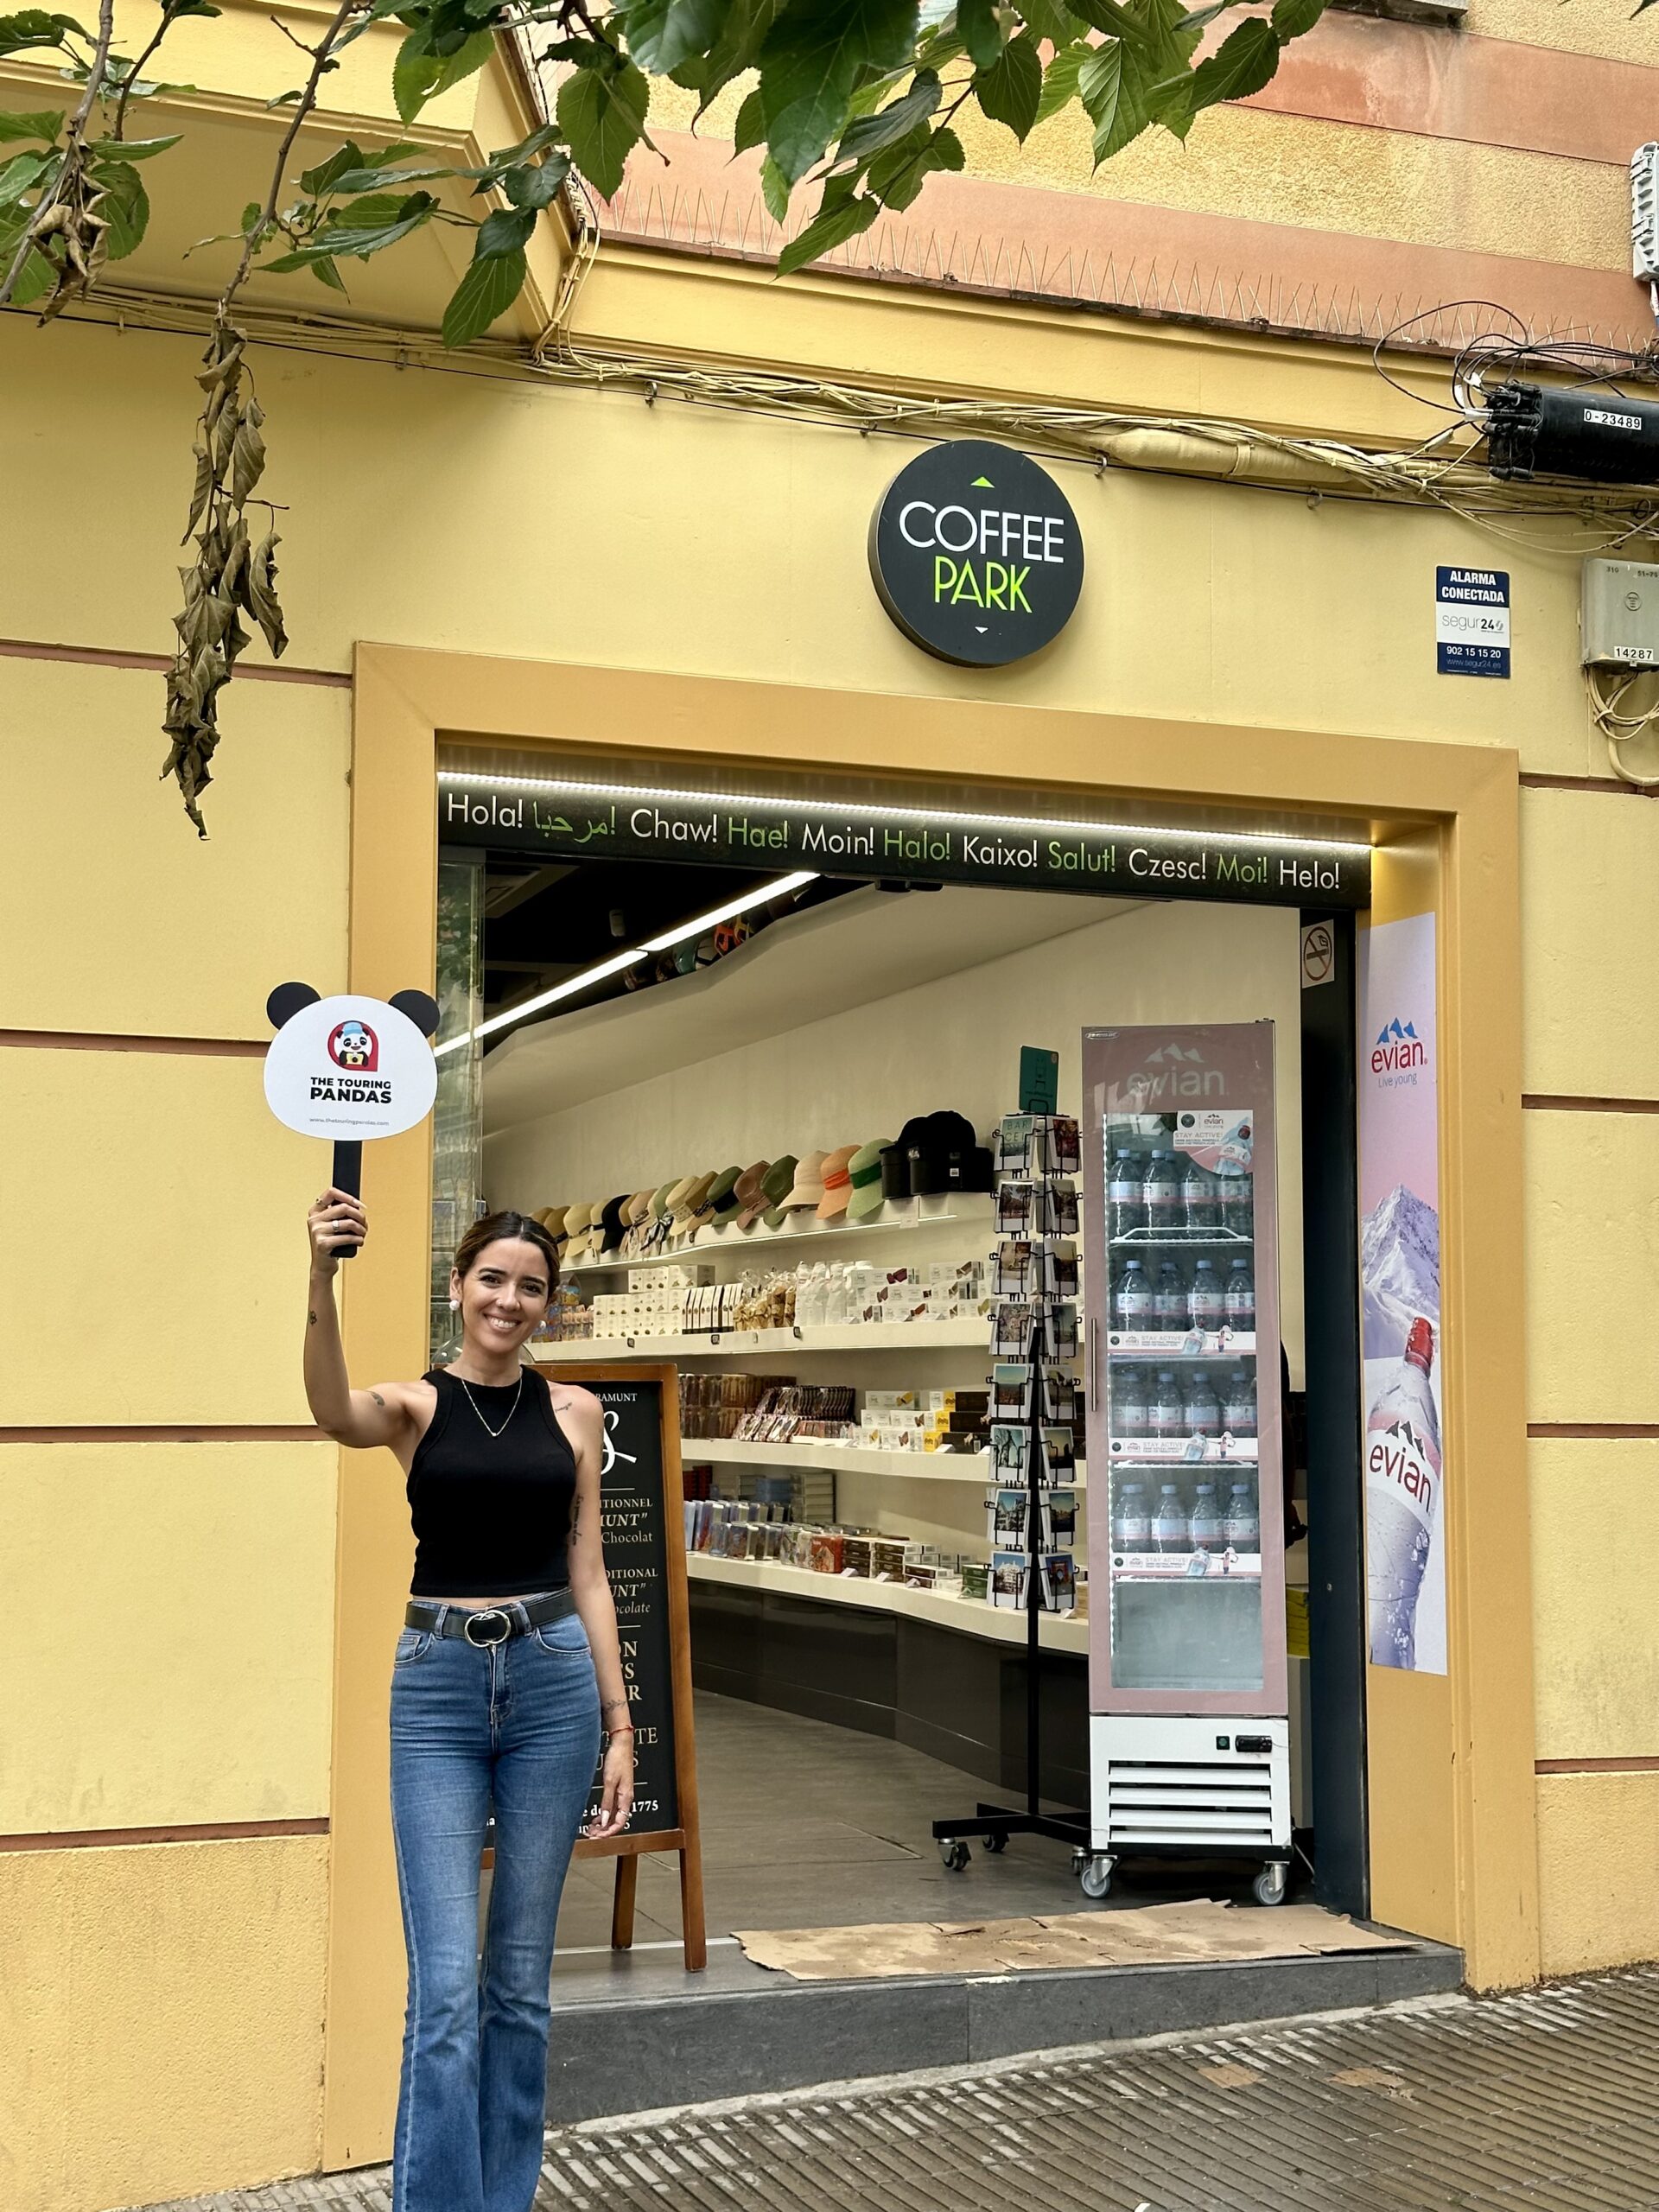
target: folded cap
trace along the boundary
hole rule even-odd
[[[881,1171],[884,1195],[889,1198],[906,1198],[911,1194],[910,1155],[913,1147],[918,1147],[925,1128],[926,1116],[916,1116],[906,1122],[897,1140],[882,1149]]]
[[[822,1170],[824,1194],[817,1210],[819,1219],[837,1218],[846,1211],[851,1192],[850,1161],[859,1147],[847,1145],[824,1156]]]
[[[600,1249],[614,1250],[620,1243],[622,1231],[621,1217],[623,1206],[627,1203],[627,1194],[620,1194],[608,1200],[601,1210],[601,1223],[602,1234]]]
[[[715,1178],[708,1195],[708,1203],[715,1220],[724,1221],[735,1212],[738,1202],[735,1194],[735,1186],[742,1171],[738,1166],[733,1166],[722,1171]]]
[[[817,1206],[824,1196],[823,1169],[826,1156],[821,1150],[800,1157],[797,1164],[792,1185],[780,1204],[785,1211]]]
[[[738,1209],[737,1224],[740,1229],[747,1229],[765,1210],[767,1203],[762,1184],[771,1164],[762,1160],[744,1169],[737,1179],[734,1192]]]
[[[986,1152],[982,1166],[976,1156],[981,1151],[971,1124],[961,1114],[942,1110],[925,1117],[918,1140],[910,1146],[910,1188],[912,1195],[937,1195],[957,1190],[990,1190],[989,1154]]]

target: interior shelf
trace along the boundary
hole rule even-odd
[[[950,1211],[919,1211],[935,1202],[925,1199],[888,1202],[880,1217],[867,1223],[817,1222],[810,1228],[768,1230],[760,1223],[744,1231],[734,1226],[710,1229],[692,1243],[637,1258],[620,1256],[581,1262],[561,1268],[561,1281],[731,1258],[763,1261],[780,1247],[795,1260],[807,1256],[807,1248],[814,1248],[826,1255],[855,1242],[898,1235],[918,1236],[940,1228],[982,1229],[991,1233],[994,1216],[989,1198],[978,1207],[957,1200]]]
[[[988,1316],[963,1320],[850,1324],[821,1326],[626,1337],[598,1337],[531,1343],[528,1349],[538,1364],[603,1364],[617,1361],[736,1357],[842,1351],[912,1353],[935,1349],[973,1348],[990,1358]]]
[[[908,1616],[988,1640],[1023,1646],[1027,1639],[1027,1622],[1023,1610],[994,1606],[987,1601],[875,1581],[868,1578],[821,1573],[772,1561],[732,1560],[693,1551],[686,1555],[687,1573],[691,1580],[743,1587],[873,1611]],[[1088,1619],[1046,1613],[1039,1617],[1039,1641],[1044,1649],[1087,1654]]]
[[[842,1446],[822,1440],[774,1443],[682,1436],[682,1464],[745,1465],[778,1469],[803,1466],[837,1472],[880,1475],[925,1481],[971,1484],[976,1487],[1023,1487],[1023,1477],[1011,1476],[1001,1481],[992,1470],[990,1452],[956,1453],[898,1451]],[[1082,1491],[1085,1475],[1080,1464],[1074,1476],[1053,1485],[1058,1489]]]

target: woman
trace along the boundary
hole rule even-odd
[[[404,1468],[417,1548],[410,1599],[393,1660],[391,1706],[392,1815],[410,1980],[394,2152],[393,2212],[529,2212],[540,2171],[544,2118],[550,1967],[561,1889],[603,1744],[601,1806],[587,1833],[609,1838],[627,1827],[632,1799],[632,1732],[599,1527],[603,1413],[595,1396],[521,1365],[520,1350],[546,1314],[557,1278],[557,1255],[543,1225],[516,1212],[497,1213],[469,1230],[456,1251],[449,1293],[462,1332],[460,1355],[418,1380],[353,1391],[347,1378],[333,1292],[339,1254],[364,1243],[367,1223],[359,1200],[331,1187],[308,1212],[311,1267],[304,1362],[307,1395],[318,1425],[343,1445],[392,1449]],[[481,1970],[476,1945],[480,1856],[490,1810],[495,1816],[495,1859]]]

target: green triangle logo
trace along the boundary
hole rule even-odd
[[[982,475],[972,480],[972,488],[995,488],[990,480]]]

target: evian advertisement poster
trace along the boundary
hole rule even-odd
[[[1441,1438],[1440,1263],[1438,1152],[1435,921],[1428,915],[1372,926],[1361,938],[1359,1007],[1359,1152],[1369,1641],[1370,1663],[1427,1674],[1447,1671]]]

